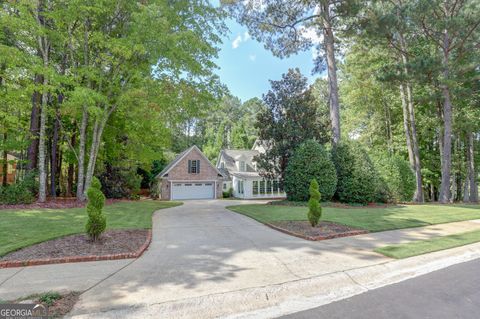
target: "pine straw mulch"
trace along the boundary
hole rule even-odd
[[[327,221],[321,221],[316,227],[312,227],[308,221],[276,221],[268,224],[267,225],[275,229],[285,233],[291,235],[305,239],[315,241],[357,235],[369,233],[368,231],[363,229],[355,228]]]
[[[86,206],[86,202],[78,201],[74,198],[56,198],[54,199],[52,198],[43,203],[36,202],[29,204],[18,204],[8,205],[4,204],[0,205],[0,210],[5,209],[54,209],[77,208],[81,208]],[[110,205],[114,203],[123,201],[127,201],[129,200],[115,199],[107,199],[105,204]]]
[[[0,258],[0,262],[5,261],[24,261],[42,259],[61,258],[79,256],[102,256],[115,254],[134,253],[146,242],[149,230],[143,229],[136,229],[134,230],[108,230],[103,233],[97,242],[93,242],[84,234],[76,234],[58,238],[29,246],[7,254]]]

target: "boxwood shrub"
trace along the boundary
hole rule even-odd
[[[315,178],[319,185],[319,190],[322,195],[322,200],[327,200],[331,199],[335,192],[337,181],[336,171],[329,153],[324,146],[313,140],[307,140],[296,149],[293,155],[289,160],[285,173],[285,189],[288,201],[307,201],[309,198],[309,188],[311,180]]]

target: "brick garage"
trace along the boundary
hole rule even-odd
[[[220,171],[214,166],[210,162],[197,146],[193,146],[181,153],[158,174],[156,178],[159,179],[160,194],[160,198],[164,200],[201,199],[222,198],[222,185],[224,177]]]

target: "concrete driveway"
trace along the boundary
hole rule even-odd
[[[347,247],[340,241],[312,242],[289,236],[269,228],[245,216],[228,211],[225,207],[231,205],[253,203],[250,201],[205,200],[201,201],[186,201],[182,206],[158,211],[154,216],[152,244],[143,256],[98,284],[83,294],[73,314],[79,314],[104,311],[126,307],[147,305],[211,294],[280,283],[380,262],[386,258],[367,250],[361,251],[357,248]]]
[[[20,268],[0,269],[0,299],[9,300],[35,293],[66,290],[83,292],[77,305],[71,314],[82,318],[161,317],[157,311],[159,307],[166,311],[164,317],[171,317],[171,307],[186,309],[188,318],[206,318],[215,317],[210,310],[227,308],[225,313],[234,313],[233,304],[239,310],[254,309],[262,303],[275,303],[283,296],[287,298],[304,294],[320,294],[329,298],[338,297],[342,284],[347,295],[364,291],[366,285],[383,284],[388,281],[381,276],[391,273],[395,282],[420,272],[415,268],[428,260],[436,261],[451,257],[452,252],[447,251],[416,257],[395,263],[390,259],[373,252],[374,247],[466,231],[480,228],[480,221],[468,221],[361,235],[316,242],[307,241],[278,232],[245,216],[232,212],[224,207],[231,205],[255,203],[251,201],[204,200],[200,201],[187,201],[181,206],[157,211],[153,218],[153,241],[143,256],[137,259],[37,266]],[[466,251],[472,252],[467,259],[478,255],[478,248],[458,248],[462,254]],[[372,272],[359,283],[363,269],[372,268]],[[211,308],[200,315],[199,301]],[[400,270],[407,273],[400,276],[394,270]],[[178,305],[187,302],[190,307]],[[231,298],[228,304],[223,298]]]

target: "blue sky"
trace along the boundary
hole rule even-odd
[[[312,54],[310,50],[301,53],[286,59],[280,59],[273,56],[271,52],[265,49],[262,44],[250,38],[245,27],[232,20],[228,20],[227,24],[230,30],[229,34],[223,38],[223,42],[217,63],[220,69],[216,71],[222,82],[227,85],[232,95],[239,97],[243,102],[253,97],[261,97],[263,93],[266,93],[270,87],[269,80],[277,80],[290,68],[298,67],[304,75],[310,79],[310,83],[314,81],[310,71],[313,69]]]

